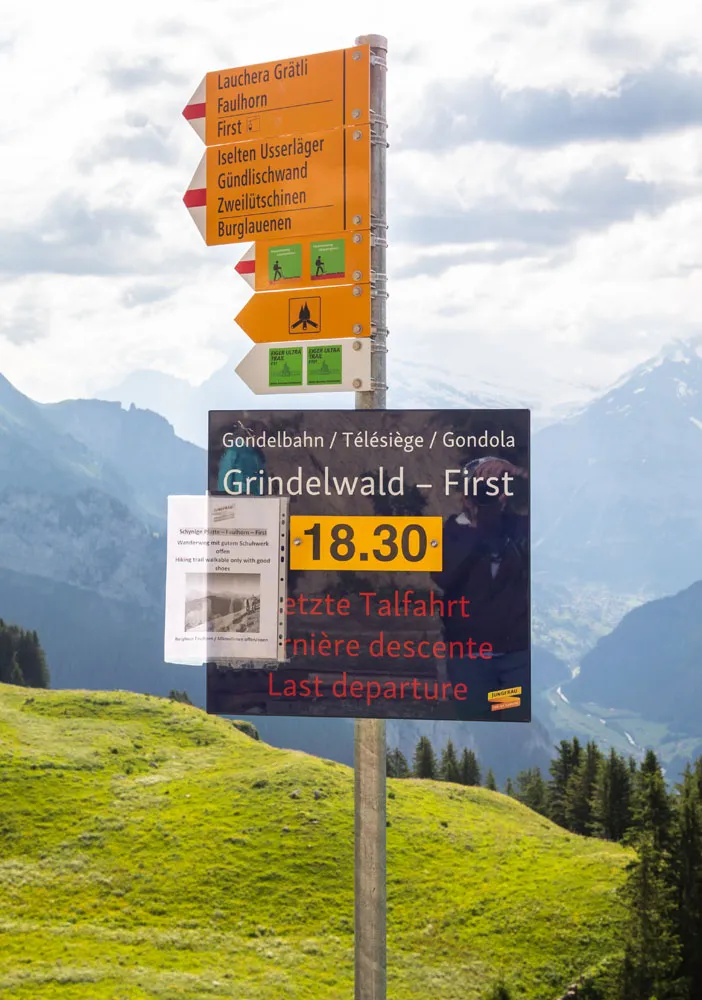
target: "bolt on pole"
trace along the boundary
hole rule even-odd
[[[384,719],[356,719],[354,752],[355,784],[355,1000],[386,1000],[386,725]],[[366,35],[356,38],[356,45],[369,44],[371,53],[370,84],[371,127],[371,273],[372,284],[371,390],[355,393],[355,409],[386,409],[386,310],[387,288],[386,267],[387,227],[386,204],[386,75],[387,39],[380,35]]]

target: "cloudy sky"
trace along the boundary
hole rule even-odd
[[[9,0],[0,23],[0,180],[0,371],[24,392],[43,401],[103,392],[137,370],[152,369],[200,383],[228,360],[241,358],[251,344],[232,321],[251,291],[231,269],[246,247],[207,248],[181,201],[204,147],[180,113],[206,71],[350,46],[357,35],[371,31],[389,36],[390,357],[434,363],[508,387],[558,395],[606,384],[672,339],[702,333],[702,20],[696,0],[459,0],[425,6],[409,0],[323,4],[316,0],[121,0],[119,4]]]

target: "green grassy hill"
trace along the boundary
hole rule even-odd
[[[203,1000],[348,1000],[353,994],[353,787],[351,770],[342,765],[270,747],[189,706],[136,694],[36,691],[0,685],[0,993],[4,1000]],[[628,856],[619,846],[572,836],[502,794],[440,783],[391,780],[388,800],[389,1000],[478,1000],[502,970],[519,997],[550,1000],[580,973],[616,948],[616,910],[612,898]]]

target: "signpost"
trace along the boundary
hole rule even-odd
[[[356,411],[210,413],[210,494],[289,498],[290,558],[279,556],[279,585],[287,575],[286,627],[276,634],[283,647],[276,665],[252,656],[245,671],[208,664],[208,710],[219,714],[332,715],[355,717],[355,1000],[386,1000],[385,717],[529,721],[530,703],[528,486],[529,417],[525,411],[386,411],[386,38],[370,34],[357,38],[354,48],[207,74],[183,113],[208,147],[185,195],[185,203],[208,246],[256,241],[235,267],[256,293],[235,319],[256,344],[236,370],[256,394],[356,390]],[[220,585],[213,611],[228,629],[233,615],[255,620],[253,584],[242,598]],[[256,555],[258,539],[245,538],[244,577],[268,557]],[[482,550],[470,534],[484,522],[486,537],[504,542],[504,551]],[[499,588],[491,585],[493,565],[505,561]],[[194,621],[203,608],[188,598]],[[250,602],[232,610],[232,600]],[[509,478],[523,489],[511,492]]]
[[[332,391],[369,391],[371,384],[371,341],[367,338],[340,340],[315,340],[310,344],[284,342],[255,345],[235,369],[237,373],[251,390],[257,394]]]
[[[207,146],[255,137],[261,138],[369,122],[370,49],[368,45],[358,45],[353,48],[208,73],[203,79],[182,113]]]
[[[220,245],[275,238],[284,234],[287,239],[345,230],[350,226],[367,230],[370,226],[370,125],[356,125],[328,130],[291,134],[269,139],[256,139],[209,147],[205,152],[184,197],[185,204],[208,245]]]

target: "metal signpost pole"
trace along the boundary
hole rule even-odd
[[[386,725],[384,719],[355,719],[355,1000],[386,1000]],[[356,38],[356,45],[369,44],[371,48],[370,89],[371,122],[371,264],[373,287],[371,322],[373,329],[371,348],[371,391],[356,392],[356,409],[386,409],[386,245],[386,69],[387,39],[379,34]]]

